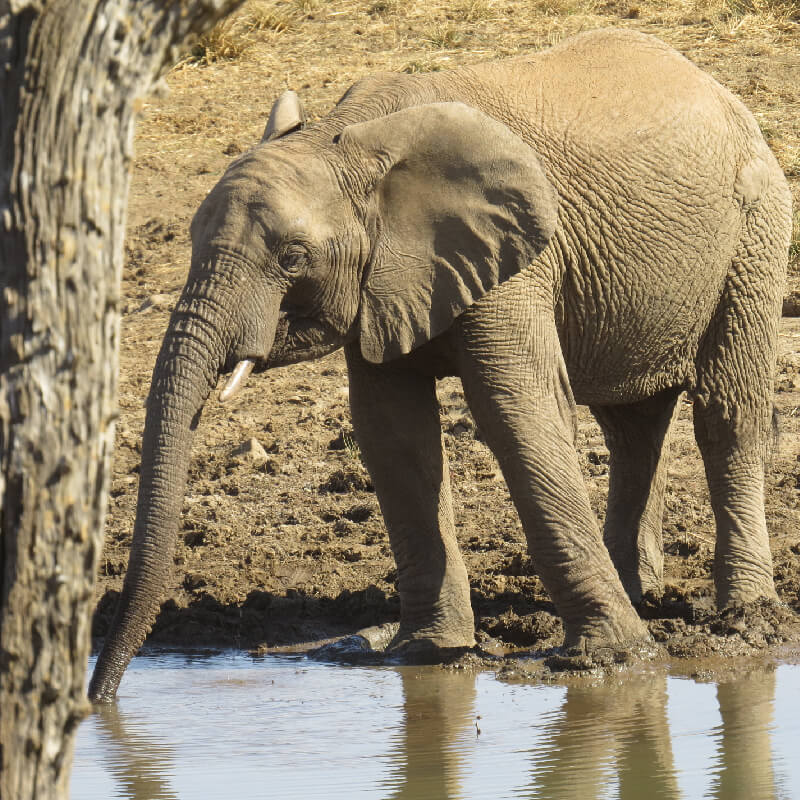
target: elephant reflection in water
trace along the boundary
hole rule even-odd
[[[421,800],[425,798],[444,800],[463,797],[460,782],[463,760],[468,757],[458,743],[475,725],[476,674],[457,670],[401,669],[404,699],[404,729],[397,734],[398,759],[402,764],[390,782],[399,785],[391,800]]]
[[[537,760],[534,765],[531,797],[547,800],[590,800],[606,795],[616,765],[620,798],[640,798],[646,796],[650,800],[673,800],[680,797],[674,765],[667,713],[667,685],[665,673],[643,676],[632,676],[603,685],[569,686],[563,706],[554,719],[545,742],[536,751]]]
[[[773,769],[770,734],[773,716],[776,677],[774,670],[765,670],[758,668],[743,676],[737,676],[735,681],[718,683],[717,695],[722,721],[719,752],[721,768],[714,778],[714,797],[729,800],[749,800],[756,798],[771,800],[777,796]]]
[[[667,681],[665,673],[631,677],[606,685],[569,687],[564,704],[545,745],[540,750],[542,764],[534,768],[532,799],[585,800],[607,796],[607,788],[616,767],[619,800],[673,800],[682,797],[678,785],[667,713]],[[718,800],[771,800],[777,796],[772,765],[770,733],[775,689],[775,672],[757,669],[745,675],[717,686],[717,698],[722,721],[717,764],[709,796]]]
[[[402,729],[396,732],[392,747],[398,767],[383,783],[395,790],[391,800],[445,800],[463,797],[460,782],[465,755],[457,743],[475,723],[476,674],[457,671],[407,668],[400,670],[404,696]],[[119,783],[118,796],[124,800],[177,800],[179,795],[170,788],[168,774],[175,772],[174,758],[169,747],[148,738],[142,727],[135,731],[115,704],[95,707],[99,729],[104,735],[107,766]],[[265,741],[265,755],[269,750],[269,742]]]
[[[680,797],[667,713],[667,679],[664,673],[624,677],[601,685],[569,686],[559,712],[528,721],[527,729],[548,726],[543,742],[532,751],[533,764],[527,795],[517,792],[515,796],[551,800],[592,800],[607,796],[615,772],[620,800],[672,800]],[[403,688],[403,724],[391,747],[398,768],[384,780],[382,789],[393,789],[392,800],[454,800],[465,796],[462,784],[470,756],[469,740],[476,741],[476,674],[452,670],[404,668],[400,670]],[[775,690],[775,672],[758,669],[716,687],[722,724],[719,736],[718,759],[708,796],[720,800],[771,800],[777,796],[772,765],[770,734]],[[177,797],[165,775],[174,772],[176,757],[168,745],[149,740],[143,727],[134,732],[115,704],[98,709],[98,726],[111,746],[106,761],[120,785],[119,797],[129,800],[172,800]],[[490,725],[491,708],[484,715]],[[269,750],[269,741],[264,742],[265,757]]]
[[[528,797],[544,800],[589,800],[608,796],[609,786],[616,772],[619,800],[677,800],[680,796],[667,712],[667,676],[659,673],[624,677],[604,685],[569,686],[563,705],[550,724],[543,744],[533,752],[534,764]],[[403,766],[393,779],[402,781],[391,800],[453,800],[464,797],[460,777],[470,753],[463,745],[473,733],[476,722],[475,676],[454,671],[403,670],[404,724],[398,745]],[[717,686],[717,695],[722,723],[716,767],[709,796],[718,800],[770,800],[777,796],[772,766],[770,735],[775,687],[775,673],[758,669],[743,677]]]
[[[179,795],[170,787],[168,775],[174,773],[175,754],[170,746],[162,741],[153,739],[148,736],[146,727],[140,724],[136,726],[132,725],[132,719],[121,712],[116,704],[95,707],[95,718],[105,746],[103,750],[105,763],[119,784],[118,796],[124,800],[179,800]]]

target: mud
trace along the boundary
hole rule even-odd
[[[352,436],[347,405],[347,381],[343,355],[338,353],[317,362],[279,369],[253,378],[241,394],[224,408],[212,396],[197,432],[172,575],[151,642],[267,649],[341,636],[398,619],[396,573],[375,495]],[[322,113],[358,75],[382,68],[400,69],[403,55],[379,43],[377,21],[360,29],[368,59],[348,48],[360,18],[357,12],[303,21],[302,30],[320,40],[313,54],[304,49],[299,30],[276,37],[238,61],[175,71],[168,76],[171,95],[144,101],[134,169],[124,275],[119,422],[105,546],[100,565],[94,633],[98,640],[105,635],[125,571],[134,519],[145,399],[158,346],[189,265],[188,223],[196,207],[232,157],[259,139],[270,100],[289,84],[300,91],[312,115]],[[666,593],[641,607],[655,642],[670,659],[752,654],[797,640],[800,570],[800,318],[784,318],[781,327],[781,351],[774,395],[782,429],[768,468],[766,505],[780,606],[766,605],[715,613],[710,576],[714,529],[702,466],[692,435],[691,408],[684,403],[673,430],[664,527]],[[494,458],[476,431],[457,379],[439,382],[443,439],[451,464],[458,535],[470,577],[479,644],[484,652],[507,651],[548,655],[561,641],[563,629],[526,553],[521,527]],[[735,33],[719,38],[709,20],[635,23],[617,18],[610,5],[604,16],[584,24],[633,24],[672,43],[739,93],[761,118],[773,125],[772,144],[786,165],[793,116],[786,111],[797,101],[796,24],[745,40]],[[581,408],[577,446],[592,503],[601,524],[608,483],[608,454],[601,432],[586,408]],[[527,40],[486,20],[484,48],[451,53],[448,65],[486,59],[532,43],[538,22],[519,9],[512,25],[530,31]],[[766,77],[752,90],[752,57],[757,43]],[[791,314],[799,280],[794,266],[784,311]],[[408,30],[403,48],[422,47]],[[796,197],[800,179],[786,166]],[[273,65],[292,63],[292,78]]]

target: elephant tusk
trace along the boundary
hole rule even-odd
[[[225,403],[235,396],[241,389],[255,366],[255,361],[248,359],[239,362],[236,366],[222,391],[219,396],[220,402]]]

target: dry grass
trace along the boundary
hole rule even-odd
[[[800,143],[796,146],[787,148],[789,151],[785,159],[784,168],[785,175],[789,178],[800,178]]]
[[[319,0],[295,0],[285,8],[286,4],[279,4],[257,0],[251,0],[238,11],[219,22],[212,30],[198,38],[190,47],[189,51],[179,63],[178,67],[194,64],[206,65],[219,61],[237,60],[266,36],[273,34],[280,34],[289,30],[300,20],[308,17],[311,8],[316,6]]]
[[[370,4],[367,9],[367,13],[371,16],[381,16],[395,12],[397,8],[397,4],[396,0],[377,0]]]
[[[766,137],[791,182],[796,204],[800,201],[800,0],[251,0],[194,44],[181,63],[184,84],[197,92],[211,80],[226,94],[233,92],[225,71],[232,62],[243,72],[233,79],[253,84],[253,88],[236,90],[244,102],[219,136],[219,150],[225,153],[247,148],[252,132],[261,128],[270,99],[287,87],[301,92],[312,116],[322,115],[358,76],[383,69],[413,73],[446,69],[459,65],[512,55],[525,49],[546,47],[580,31],[609,26],[628,27],[652,33],[673,45],[735,92],[752,108]],[[191,159],[198,144],[191,134],[207,122],[194,106],[181,122],[186,161]],[[796,230],[792,253],[792,281],[800,288],[800,231]],[[214,71],[203,78],[189,78],[188,66]]]
[[[313,48],[320,23],[327,26],[361,20],[355,31],[343,31],[342,47],[347,47],[347,35],[383,38],[383,55],[416,47],[453,50],[464,49],[499,56],[534,40],[537,46],[550,44],[574,32],[634,19],[649,27],[683,27],[699,24],[706,26],[706,40],[765,39],[793,33],[800,42],[800,0],[464,0],[460,2],[409,0],[252,0],[196,42],[182,63],[207,64],[240,58],[260,43],[274,44],[274,36],[289,31]],[[408,63],[407,59],[391,67],[401,69]]]
[[[394,34],[395,44],[403,48],[413,40],[440,48],[456,48],[469,40],[481,39],[488,51],[503,52],[506,38],[516,30],[524,41],[534,31],[550,38],[555,23],[562,22],[559,18],[574,16],[601,18],[616,17],[620,20],[636,19],[658,25],[687,25],[699,22],[711,26],[711,37],[734,37],[743,27],[750,36],[769,35],[772,28],[778,32],[800,34],[792,23],[800,21],[800,0],[617,0],[463,0],[459,2],[411,0],[407,2],[392,0],[252,0],[198,41],[204,53],[195,60],[205,63],[238,58],[259,41],[258,33],[280,33],[293,29],[299,33],[304,22],[328,22],[360,19],[371,22],[372,33],[378,32],[375,26],[389,29],[380,32]],[[598,27],[598,20],[583,20],[578,29]],[[359,35],[368,35],[363,29]]]
[[[800,20],[800,0],[725,0],[725,4],[734,18],[741,18],[748,14],[764,19],[785,20]]]
[[[456,7],[455,12],[456,18],[468,23],[473,23],[482,20],[486,20],[491,18],[495,15],[492,9],[492,3],[487,0],[472,0]]]
[[[181,63],[211,63],[218,60],[232,60],[241,57],[251,45],[251,41],[239,28],[237,17],[232,16],[223,20],[205,35],[198,37]]]
[[[423,37],[423,41],[429,42],[433,47],[445,49],[452,49],[461,46],[464,42],[464,33],[455,27],[448,25],[440,25],[430,34]]]
[[[794,215],[794,221],[792,237],[789,249],[790,267],[800,272],[800,211],[796,211]]]
[[[265,4],[261,4],[250,10],[247,20],[250,33],[255,32],[268,32],[281,33],[287,31],[293,26],[294,22],[293,18],[288,14],[279,12]]]
[[[441,63],[431,60],[413,60],[401,66],[399,71],[411,74],[416,73],[435,72],[439,71],[443,68]]]

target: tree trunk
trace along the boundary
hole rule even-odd
[[[66,797],[74,731],[88,707],[84,694],[84,675],[90,646],[89,625],[97,561],[102,541],[116,412],[120,278],[134,118],[139,100],[173,58],[187,35],[206,28],[242,2],[233,0],[0,0],[0,533],[0,797],[18,800]]]

